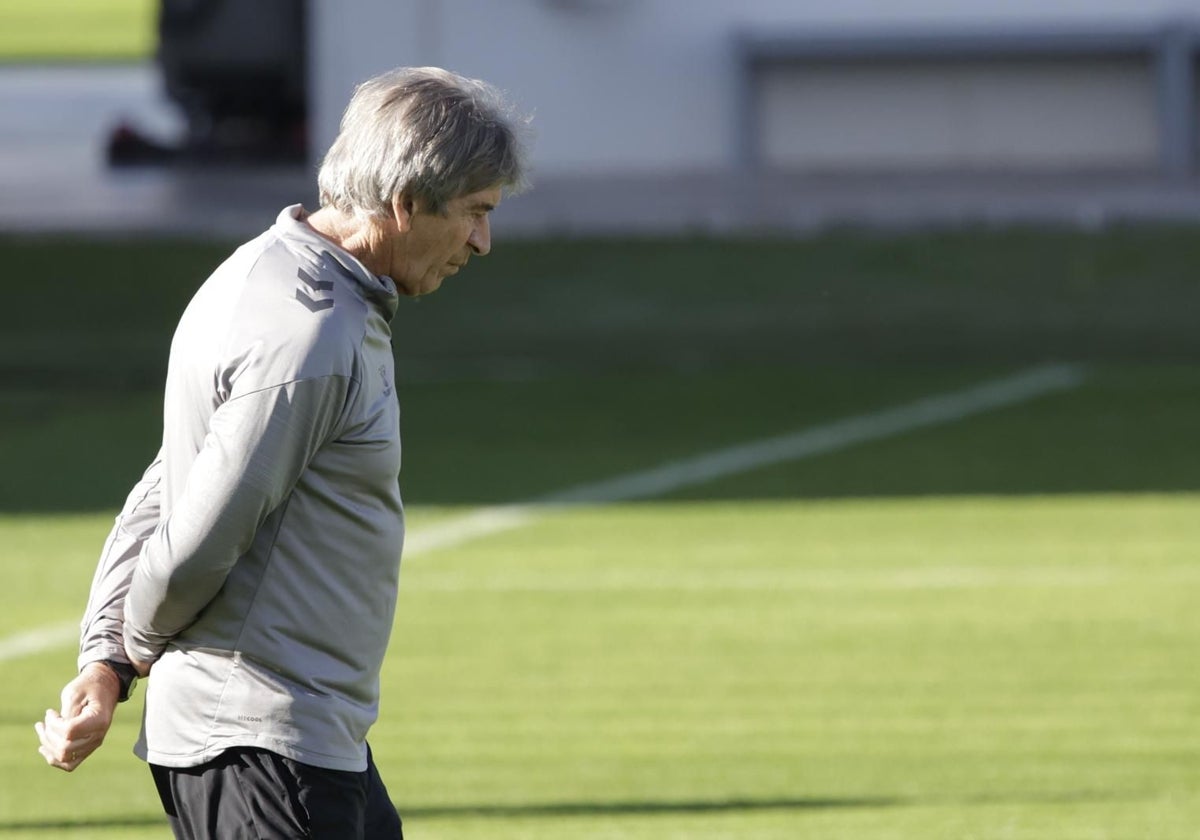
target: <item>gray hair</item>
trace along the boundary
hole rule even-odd
[[[499,186],[510,194],[525,188],[527,181],[526,145],[521,132],[529,121],[519,117],[500,92],[488,84],[438,68],[397,68],[358,85],[343,115],[339,133],[322,162],[318,176],[320,203],[354,216],[386,216],[395,198],[404,194],[419,200],[432,212],[441,213],[452,198]]]

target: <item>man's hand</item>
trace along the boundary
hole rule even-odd
[[[97,662],[86,665],[77,677],[65,686],[61,695],[61,711],[47,710],[44,720],[34,725],[41,743],[39,751],[50,765],[69,772],[75,769],[101,745],[111,725],[120,692],[120,683],[116,674],[105,664]]]

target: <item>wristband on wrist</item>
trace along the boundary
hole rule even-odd
[[[128,700],[138,680],[138,674],[132,665],[116,660],[107,659],[99,661],[115,673],[120,683],[119,703]]]

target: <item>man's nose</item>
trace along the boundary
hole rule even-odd
[[[490,220],[485,216],[473,227],[470,237],[468,239],[468,244],[476,255],[482,256],[487,255],[490,251]]]

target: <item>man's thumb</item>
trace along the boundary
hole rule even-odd
[[[81,713],[85,705],[86,699],[85,693],[73,682],[64,688],[61,695],[61,709],[60,714],[62,718],[69,719],[75,717]]]

